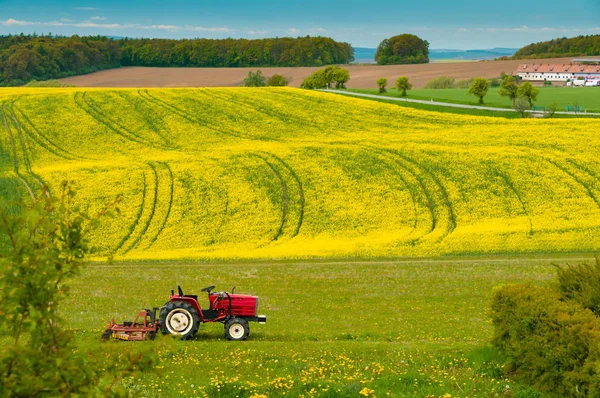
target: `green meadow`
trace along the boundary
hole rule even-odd
[[[500,357],[490,348],[492,326],[487,315],[489,301],[494,287],[502,284],[528,281],[545,285],[555,276],[551,262],[563,263],[593,260],[591,255],[553,257],[477,257],[359,262],[295,262],[215,264],[191,264],[157,263],[107,265],[97,264],[88,266],[82,275],[73,280],[70,299],[61,307],[69,328],[76,330],[80,346],[94,350],[140,351],[151,350],[159,356],[155,371],[121,381],[134,393],[143,396],[278,397],[339,397],[379,396],[416,397],[538,396],[533,391],[503,376]],[[250,338],[243,342],[226,341],[221,324],[205,324],[192,341],[176,341],[166,336],[145,342],[100,341],[100,335],[106,323],[113,317],[119,322],[133,319],[140,309],[163,305],[168,299],[170,290],[180,285],[186,294],[199,294],[200,305],[206,305],[207,299],[199,289],[214,284],[221,291],[237,286],[236,292],[259,295],[259,313],[267,315],[267,325],[251,324]]]
[[[595,112],[600,112],[600,88],[596,87],[540,87],[540,93],[535,104],[537,106],[547,106],[555,101],[558,105],[558,111],[566,111],[567,106],[573,106],[577,101],[582,111]],[[407,98],[423,100],[431,100],[443,102],[478,105],[478,98],[468,94],[468,89],[414,89],[408,91]],[[510,108],[511,104],[508,98],[500,96],[498,92],[498,88],[490,88],[484,99],[484,105],[487,106],[503,108]],[[379,95],[378,89],[351,89],[350,91],[360,92]],[[380,95],[395,97],[399,97],[399,94],[395,88],[389,87],[388,92]],[[394,82],[390,80],[389,84],[393,86]]]

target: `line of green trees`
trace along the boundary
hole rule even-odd
[[[520,49],[513,55],[512,59],[523,59],[548,58],[570,56],[593,56],[600,55],[600,35],[582,35],[572,38],[559,38],[548,41],[530,44]]]
[[[275,38],[250,40],[244,39],[127,39],[114,40],[101,36],[85,36],[57,37],[49,35],[22,35],[0,36],[0,86],[10,86],[24,84],[31,80],[45,80],[124,66],[197,67],[256,67],[279,66],[317,66],[333,64],[347,64],[354,60],[354,51],[350,44],[323,37]]]

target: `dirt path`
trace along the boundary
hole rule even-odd
[[[286,76],[290,81],[291,86],[298,87],[306,77],[319,68],[315,67],[238,68],[170,68],[148,67],[125,67],[61,79],[62,81],[81,87],[215,87],[240,86],[250,70],[261,69],[265,76],[270,76],[277,73]],[[371,88],[376,87],[375,81],[384,76],[392,83],[400,76],[407,76],[415,88],[421,88],[428,81],[433,78],[444,75],[450,76],[458,79],[477,77],[491,78],[500,76],[501,72],[510,73],[517,69],[520,63],[532,61],[509,60],[511,61],[498,61],[434,63],[417,65],[389,65],[385,66],[371,65],[348,65],[342,66],[350,71],[351,78],[347,88]],[[553,63],[568,63],[572,58],[559,58],[539,61],[534,62]]]

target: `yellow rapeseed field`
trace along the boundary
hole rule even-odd
[[[80,202],[95,212],[120,193],[123,197],[118,217],[105,220],[93,238],[103,254],[130,260],[420,256],[451,254],[594,251],[600,249],[600,123],[594,119],[514,120],[434,113],[329,94],[288,88],[159,89],[18,89],[0,90],[0,195],[35,194],[44,183],[55,193],[64,179],[74,181]]]

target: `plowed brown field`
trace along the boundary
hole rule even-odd
[[[315,67],[236,68],[170,68],[148,67],[126,67],[60,79],[66,82],[81,87],[215,87],[240,86],[250,70],[261,69],[265,76],[270,76],[277,73],[288,77],[291,86],[297,87],[302,83],[303,79],[319,68]],[[378,78],[387,77],[391,86],[398,76],[408,76],[415,88],[422,88],[429,79],[444,75],[451,76],[459,79],[475,77],[483,77],[490,78],[499,76],[501,72],[512,73],[520,63],[533,61],[510,60],[506,61],[464,62],[435,63],[416,65],[392,65],[388,66],[368,65],[351,65],[343,66],[350,71],[351,79],[347,86],[351,88],[371,88],[376,86],[375,82]],[[535,61],[537,63],[568,63],[572,58],[560,58]]]

